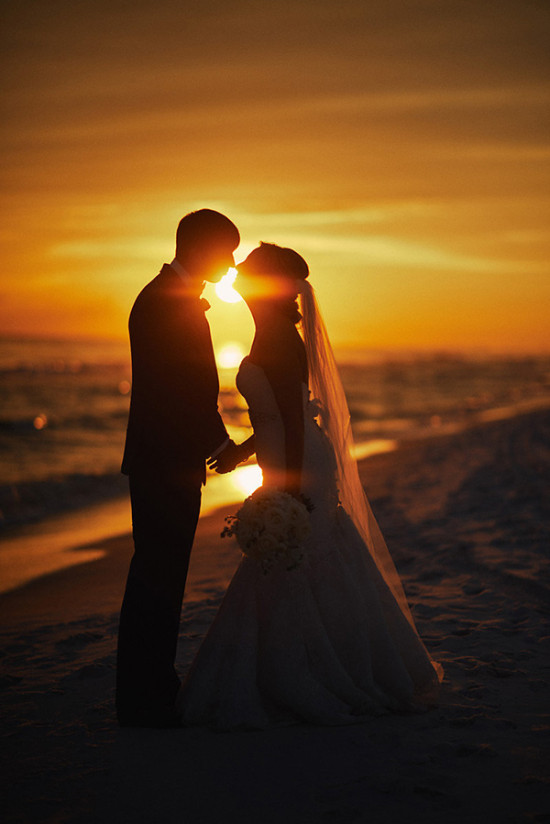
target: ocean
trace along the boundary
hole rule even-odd
[[[122,342],[29,340],[2,339],[0,343],[0,534],[17,525],[35,523],[54,514],[126,496],[127,481],[119,472],[129,403],[131,375],[128,344]],[[527,409],[550,405],[550,356],[497,357],[435,354],[391,354],[355,351],[339,357],[340,368],[349,403],[358,457],[396,447],[404,440],[454,432],[477,420],[510,416]],[[241,442],[250,432],[245,403],[234,387],[235,370],[220,369],[220,408],[232,438]],[[245,492],[236,483],[228,494],[227,480],[213,475],[206,486],[212,490],[211,503],[243,499]]]

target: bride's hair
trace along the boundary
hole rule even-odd
[[[238,273],[245,279],[240,281],[241,288],[236,286],[246,299],[253,298],[254,294],[254,279],[282,278],[296,285],[296,292],[301,291],[301,286],[309,274],[309,268],[304,258],[292,249],[269,243],[261,242],[259,246],[253,250],[243,262],[237,265]],[[256,300],[262,301],[264,305],[270,304],[296,324],[300,322],[301,317],[296,298],[285,294],[285,290],[277,287],[272,292],[268,290],[256,296]]]
[[[238,267],[238,271],[247,276],[262,275],[273,275],[286,277],[297,280],[305,280],[309,274],[309,267],[303,257],[290,248],[282,247],[272,243],[261,242]]]

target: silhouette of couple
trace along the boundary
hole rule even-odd
[[[306,722],[321,724],[354,723],[376,712],[422,708],[435,702],[440,673],[418,636],[396,572],[362,488],[350,448],[349,412],[304,259],[293,250],[262,242],[238,267],[237,286],[254,317],[255,335],[250,352],[240,366],[236,385],[248,404],[253,436],[238,446],[229,438],[217,406],[219,384],[204,300],[200,297],[205,281],[217,282],[235,261],[233,255],[241,240],[236,226],[220,212],[204,209],[185,215],[177,229],[175,258],[137,296],[129,320],[132,361],[132,393],[122,471],[129,476],[134,546],[120,618],[117,664],[116,712],[121,726],[162,728],[202,724],[221,729],[263,728],[272,724]],[[183,593],[208,464],[218,472],[229,472],[255,452],[263,473],[263,488],[283,491],[311,503],[302,563],[291,570],[282,562],[266,573],[259,563],[245,554],[183,684],[174,668]]]

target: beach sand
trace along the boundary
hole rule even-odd
[[[2,822],[111,822],[201,824],[220,821],[261,824],[351,824],[387,822],[550,822],[550,538],[550,412],[541,411],[506,420],[485,423],[454,435],[411,444],[362,462],[360,473],[401,575],[422,637],[445,671],[439,707],[422,715],[386,715],[351,727],[329,728],[301,726],[257,732],[219,734],[206,730],[120,730],[115,723],[113,702],[118,614],[132,547],[128,534],[73,548],[78,551],[102,550],[94,559],[44,576],[0,597],[3,729]],[[208,626],[239,558],[233,544],[218,537],[230,507],[200,519],[182,617],[177,667],[183,675]]]

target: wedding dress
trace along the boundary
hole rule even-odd
[[[283,561],[265,574],[256,562],[244,556],[185,680],[177,702],[184,725],[208,725],[218,729],[263,728],[273,724],[307,722],[326,726],[354,723],[376,713],[422,709],[434,705],[442,670],[432,661],[416,631],[391,561],[376,556],[374,535],[384,543],[369,507],[369,535],[364,536],[342,502],[345,481],[338,475],[339,455],[321,422],[320,405],[303,384],[304,448],[301,491],[312,502],[311,525],[302,563],[289,571]],[[264,486],[280,487],[285,457],[285,431],[274,393],[263,369],[246,357],[239,370],[237,385],[248,404]]]

